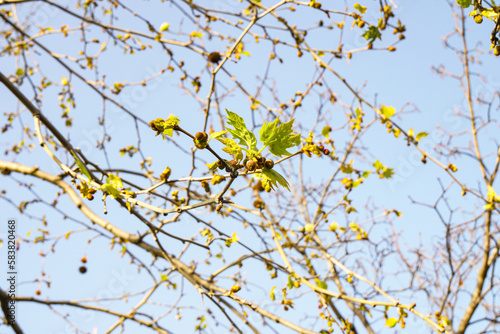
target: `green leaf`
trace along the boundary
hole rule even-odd
[[[275,301],[275,297],[274,290],[276,287],[277,286],[273,286],[271,290],[271,291],[270,295],[269,295],[272,301]]]
[[[77,157],[75,153],[71,152],[72,155],[75,160],[76,163],[80,170],[84,175],[88,177],[90,184],[91,178],[91,177],[90,173],[86,167],[81,160]]]
[[[117,188],[123,188],[123,184],[121,180],[118,176],[112,174],[108,174],[108,179],[107,177],[106,183],[110,184]]]
[[[111,184],[106,183],[101,186],[101,190],[105,191],[105,192],[111,196],[111,197],[116,198],[120,197],[120,191],[117,189]]]
[[[366,12],[367,8],[368,7],[361,6],[359,3],[355,3],[353,7],[358,10],[361,14],[364,14]]]
[[[167,281],[168,279],[168,275],[166,274],[160,274],[161,281]]]
[[[375,163],[372,165],[378,170],[376,171],[382,170],[384,169],[384,165],[377,159]]]
[[[248,130],[246,126],[243,118],[232,112],[226,109],[228,116],[227,124],[234,127],[234,129],[227,128],[229,132],[230,132],[234,139],[240,140],[239,145],[243,145],[247,147],[252,150],[256,150],[257,141],[254,134]]]
[[[204,35],[203,34],[199,32],[194,31],[189,35],[192,37],[196,38],[200,38]]]
[[[383,177],[388,178],[390,178],[395,174],[393,169],[391,168],[386,168],[383,173],[382,172]]]
[[[342,172],[346,174],[350,174],[354,171],[352,167],[349,165],[343,165],[340,167]]]
[[[368,42],[369,43],[373,43],[377,38],[381,40],[381,34],[378,27],[374,26],[370,26],[363,34],[362,37],[364,37]]]
[[[318,287],[322,289],[325,289],[325,291],[328,287],[326,283],[317,278],[315,278],[315,281]]]
[[[464,8],[468,8],[472,3],[472,0],[456,0],[457,3]]]
[[[121,180],[118,176],[112,174],[108,174],[108,176],[106,180],[106,183],[101,186],[101,190],[106,191],[111,197],[116,198],[120,197],[120,190],[118,190],[123,188],[123,184]]]
[[[417,141],[421,139],[422,138],[426,137],[429,134],[425,132],[420,132],[415,136],[417,137],[415,137]]]
[[[487,188],[487,197],[488,201],[493,201],[495,199],[496,195],[494,188],[490,185],[488,183]]]
[[[310,232],[314,229],[314,225],[310,223],[307,223],[304,227],[304,231],[306,232]]]
[[[279,184],[285,188],[289,191],[290,191],[288,182],[287,181],[284,177],[273,169],[268,169],[264,168],[261,173],[254,173],[254,177],[262,179],[262,182],[264,186],[269,182],[269,184],[274,191],[273,185],[277,187],[278,183]]]
[[[174,127],[178,125],[180,122],[179,118],[173,115],[170,115],[168,119],[166,119],[163,125],[164,126],[163,137],[168,136],[172,137]]]
[[[387,319],[386,320],[386,324],[384,324],[388,327],[393,328],[398,322],[398,320],[394,318],[389,318]]]
[[[162,23],[160,27],[160,31],[168,31],[169,29],[170,24],[165,22],[163,23]]]
[[[487,9],[483,11],[481,11],[481,15],[495,21],[499,14],[492,9]]]
[[[322,130],[322,135],[327,138],[329,138],[329,135],[331,131],[331,127],[327,125],[328,126],[325,126]]]
[[[287,151],[288,147],[289,148],[300,144],[300,134],[293,134],[292,126],[295,119],[291,119],[291,120],[278,126],[279,120],[279,116],[276,120],[270,123],[265,122],[259,132],[261,141],[264,145],[268,146],[271,153],[278,157],[285,155],[288,156],[292,154]]]
[[[24,70],[22,68],[18,68],[15,73],[16,73],[17,76],[23,76],[24,74]]]
[[[380,112],[385,118],[389,118],[394,115],[395,111],[395,109],[391,106],[388,107],[384,105],[380,108]]]
[[[242,150],[241,148],[233,139],[220,137],[222,138],[217,138],[219,141],[226,145],[222,150],[227,153],[233,155],[237,161],[241,160],[243,157]]]
[[[213,132],[210,136],[208,141],[209,143],[211,139],[216,139],[222,136],[228,132],[229,131],[221,131],[217,132]]]

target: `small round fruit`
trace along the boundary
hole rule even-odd
[[[39,290],[38,290],[34,293],[39,296],[40,294],[41,296],[41,291]]]
[[[274,161],[270,159],[267,159],[264,164],[264,167],[268,169],[272,169],[274,166]]]
[[[90,201],[92,201],[94,198],[93,194],[89,193],[87,196],[87,199]]]
[[[79,271],[80,273],[85,274],[87,272],[87,268],[85,266],[81,266],[80,268],[79,266]]]
[[[500,45],[497,45],[494,49],[493,53],[495,56],[499,56],[500,54]]]
[[[246,164],[246,166],[245,166],[248,171],[254,171],[256,169],[257,165],[257,163],[253,160],[249,160]]]
[[[330,153],[331,152],[327,149],[326,149],[323,151],[324,155],[329,155]]]
[[[360,22],[359,20],[357,24],[359,28],[363,28],[365,24],[365,22],[361,20]]]
[[[197,132],[195,136],[196,140],[200,141],[201,142],[206,141],[208,139],[208,135],[204,132]]]
[[[483,22],[483,16],[480,14],[476,14],[475,16],[474,14],[474,19],[475,23],[480,24]]]
[[[320,151],[323,151],[325,149],[324,145],[321,145],[318,147]]]
[[[84,255],[81,259],[82,264],[83,263],[86,263],[87,261],[87,257],[85,256]]]

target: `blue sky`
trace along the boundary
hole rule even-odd
[[[394,1],[398,6],[394,13],[406,26],[405,40],[395,44],[397,51],[375,50],[353,54],[352,59],[334,59],[330,65],[356,89],[364,85],[363,97],[380,105],[391,105],[397,110],[416,111],[397,117],[402,128],[428,132],[429,136],[421,141],[421,146],[432,147],[440,141],[438,125],[454,132],[467,127],[467,123],[451,117],[455,108],[465,107],[463,94],[457,83],[447,78],[441,78],[430,69],[443,64],[449,72],[461,71],[461,64],[453,52],[444,48],[442,38],[453,30],[454,23],[447,1]],[[36,254],[50,251],[49,245],[23,245],[19,253],[20,295],[33,296],[38,287],[36,280],[42,270],[50,276],[53,287],[49,289],[43,284],[41,298],[65,299],[68,295],[73,299],[114,298],[125,291],[132,293],[147,289],[151,283],[144,271],[140,273],[129,265],[129,258],[120,256],[118,247],[109,252],[109,240],[101,237],[92,240],[93,231],[83,231],[57,241],[56,252],[45,258]],[[380,125],[375,125],[362,140],[369,153],[362,165],[367,167],[377,159],[396,171],[393,180],[381,180],[372,175],[353,196],[355,203],[361,206],[366,202],[383,208],[400,210],[403,214],[396,225],[408,244],[414,246],[418,244],[418,235],[431,244],[442,231],[434,212],[421,206],[411,205],[410,194],[415,201],[432,202],[440,195],[439,178],[446,187],[451,179],[430,163],[422,165],[414,148],[386,133]],[[199,103],[179,88],[179,71],[154,78],[146,87],[133,86],[117,96],[118,100],[145,121],[174,114],[180,117],[182,127],[194,133],[204,126]],[[76,126],[64,128],[55,87],[45,92],[42,111],[90,159],[97,161],[102,168],[107,168],[107,159],[94,145],[104,135],[95,116],[101,115],[103,102],[87,87],[74,78],[72,85],[77,93],[76,108],[70,112]],[[169,64],[169,57],[160,49],[156,48],[147,53],[130,56],[114,50],[104,54],[99,63],[107,83],[140,81]],[[310,55],[298,58],[293,50],[281,48],[277,54],[284,59],[283,64],[274,64],[270,72],[275,81],[276,90],[284,101],[298,91],[303,91],[315,72]],[[137,170],[142,157],[119,157],[119,148],[137,144],[134,120],[106,101],[107,132],[113,139],[107,144],[110,165]],[[183,177],[191,161],[170,143],[153,136],[153,132],[142,126],[140,130],[141,144],[154,160],[152,168],[158,175],[166,164],[173,169],[172,178]],[[243,83],[253,94],[258,81],[264,74],[271,45],[265,41],[258,44],[245,40],[250,56],[226,64],[228,70],[243,79]],[[90,222],[74,210],[70,201],[61,198],[58,207],[65,212],[61,215],[40,204],[30,206],[29,213],[35,216],[47,215],[51,236],[64,235],[71,229],[78,229]],[[23,304],[19,308],[19,321],[26,333],[40,332],[40,322],[46,334],[71,333],[70,328],[45,307]],[[26,189],[18,190],[17,181],[37,183],[37,192],[50,202],[58,189],[50,185],[42,185],[33,179],[15,175],[2,178],[2,187],[14,203],[18,203],[28,195]],[[498,59],[487,51],[481,58],[481,66],[474,64],[473,69],[480,68],[487,83],[473,78],[472,89],[491,95],[492,87],[498,89]],[[206,298],[201,305],[199,293],[186,284],[185,315],[182,321],[166,325],[175,333],[183,333],[183,327],[196,321],[193,308],[213,307]],[[46,172],[57,174],[59,169],[36,144],[32,151],[2,158],[30,165],[38,165]],[[170,6],[160,11],[157,6],[144,1],[136,10],[147,17],[155,27],[166,21],[177,29],[181,25]],[[204,100],[210,85],[205,64],[198,54],[173,47],[174,53],[182,54],[187,67],[203,79],[199,96]],[[100,333],[116,320],[106,315],[76,312],[71,317],[87,331]],[[19,235],[39,234],[40,223],[20,213],[15,207],[2,200],[0,204],[5,217],[13,217],[18,220]],[[492,22],[474,25],[471,18],[467,33],[470,45],[477,45],[480,50],[488,50]],[[250,102],[235,90],[221,102],[221,107],[237,112],[251,125]],[[114,202],[108,199],[108,214],[105,218],[130,231],[143,228]],[[68,23],[65,17],[43,4],[31,21],[58,27]],[[320,99],[306,99],[295,115],[305,129],[313,125]],[[45,37],[39,40],[60,53],[76,54],[80,49],[77,38],[62,43],[58,35]],[[304,166],[313,172],[306,176],[315,183],[328,178],[331,166],[326,160],[308,160]],[[183,219],[182,224],[167,225],[167,231],[188,238],[199,230],[199,225],[192,219]],[[44,73],[55,81],[68,74],[43,53],[38,58],[44,67]],[[458,176],[473,184],[479,176],[477,166],[473,161],[460,160]],[[357,30],[346,29],[343,42],[347,49],[363,47],[366,43]],[[12,130],[0,135],[1,148],[7,150],[13,142],[19,142],[21,124],[17,122]],[[207,214],[227,234],[237,232],[244,242],[245,229],[227,220],[222,221]],[[338,43],[338,39],[329,40],[333,35],[313,31],[315,47],[334,48]],[[270,285],[241,292],[256,301],[270,304],[268,293]],[[328,83],[340,98],[349,102],[352,98],[337,78],[326,73]],[[0,92],[2,113],[17,109],[17,102],[2,85]],[[3,56],[0,60],[0,70],[11,75],[17,66],[13,57]],[[319,18],[310,10],[311,15],[291,16],[298,24],[311,25]],[[422,321],[411,318],[404,333],[421,333]],[[154,298],[168,308],[174,303],[167,289]],[[145,29],[124,14],[117,23],[132,29]],[[455,204],[467,209],[477,204],[468,198],[457,197]],[[378,16],[378,7],[370,1],[359,2],[370,7],[366,18]],[[84,254],[89,259],[86,275],[79,275],[80,259]],[[223,250],[228,261],[238,255],[239,245]],[[227,0],[210,1],[215,8],[225,9],[233,5]],[[375,41],[375,48],[389,45],[398,38],[389,35],[383,42]],[[335,137],[337,149],[343,149],[346,139],[340,131]],[[185,255],[195,258],[208,256],[205,251],[192,249]],[[102,203],[97,197],[89,206],[98,213],[103,212]],[[204,42],[215,50],[223,51],[223,43],[215,40]],[[192,147],[192,142],[184,137],[174,137],[182,147]],[[259,275],[251,264],[246,270],[249,279]],[[171,240],[172,252],[181,251],[183,244]],[[199,158],[212,163],[214,157],[202,151]],[[110,306],[127,311],[131,306],[110,302]],[[265,92],[261,98],[268,103],[272,103],[270,94]],[[306,303],[318,304],[313,296],[305,296]],[[89,36],[102,34],[99,28],[89,30]],[[164,263],[155,263],[157,271],[169,267]],[[32,121],[25,112],[22,119],[31,127]],[[222,130],[215,118],[211,123],[216,131]],[[383,229],[374,236],[374,240],[384,238]],[[265,120],[257,115],[254,122],[259,126]],[[369,211],[359,213],[359,219],[367,219]],[[327,106],[334,116],[339,106]],[[231,81],[225,76],[221,83],[231,86]],[[287,277],[280,277],[274,286],[285,282]],[[130,299],[132,305],[141,298],[133,295]],[[61,219],[67,213],[77,221]],[[347,224],[343,215],[339,215],[339,224]],[[331,118],[333,128],[342,120]],[[189,23],[182,22],[184,29],[189,32]],[[27,87],[22,88],[27,95],[31,93]],[[422,311],[427,313],[426,305],[422,303]],[[214,243],[213,255],[219,251]],[[138,330],[132,325],[127,332]],[[206,214],[203,210],[196,210],[197,214]],[[204,173],[200,167],[195,175]],[[24,14],[28,4],[19,13]]]

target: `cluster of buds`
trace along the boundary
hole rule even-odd
[[[324,155],[328,155],[330,154],[330,150],[324,147],[324,145],[319,145],[318,147],[321,152],[323,152]]]
[[[274,166],[274,161],[270,159],[265,159],[267,158],[260,156],[258,156],[251,159],[246,158],[243,162],[243,166],[244,165],[247,171],[252,172],[256,170],[257,169],[264,169],[262,168],[272,169]]]
[[[164,125],[165,121],[165,120],[161,118],[157,118],[157,119],[150,121],[149,124],[152,130],[156,131],[157,132],[156,135],[157,136],[162,133],[165,129]]]
[[[87,186],[85,183],[83,187],[77,183],[76,188],[81,192],[82,196],[82,197],[86,198],[91,201],[94,199],[94,194],[95,194],[97,190],[95,188],[91,187],[87,187]]]
[[[169,177],[171,174],[171,169],[167,166],[163,172],[161,173],[160,178],[161,180],[166,182]]]

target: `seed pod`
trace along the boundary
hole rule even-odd
[[[270,159],[267,159],[264,164],[264,167],[268,169],[272,169],[274,166],[274,161]]]
[[[246,164],[246,166],[245,166],[247,170],[252,172],[253,171],[256,169],[257,165],[255,161],[253,160],[249,160]]]

